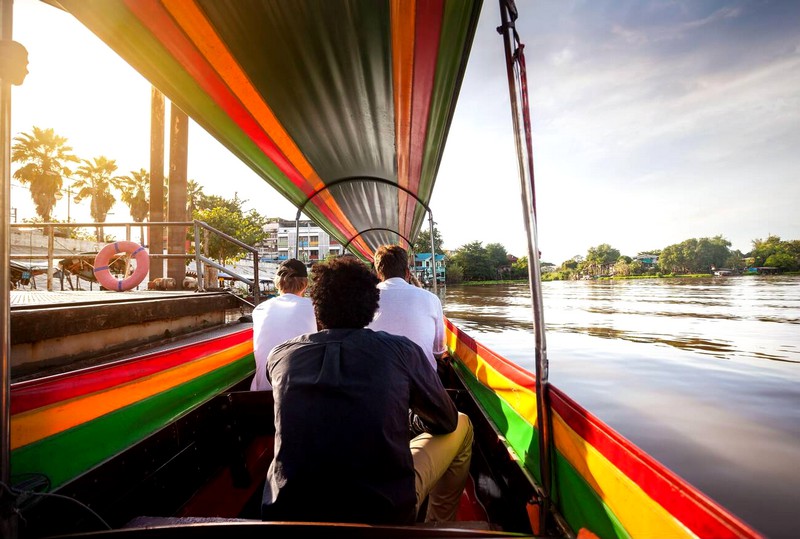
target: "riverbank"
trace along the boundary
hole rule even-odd
[[[600,276],[590,279],[583,280],[635,280],[658,279],[695,279],[714,278],[714,274],[705,273],[700,274],[666,274],[644,275],[616,276]],[[518,279],[510,280],[465,281],[458,283],[447,283],[451,285],[468,286],[501,285],[527,283],[527,279]],[[581,279],[562,279],[557,275],[543,274],[541,278],[542,282],[561,281],[576,281]],[[755,274],[741,274],[734,277],[763,277],[763,275]],[[790,276],[799,276],[800,272],[785,272],[779,275]],[[727,278],[732,276],[721,276],[722,279]]]

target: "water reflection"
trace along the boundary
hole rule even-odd
[[[800,347],[800,277],[775,277],[703,279],[669,279],[630,281],[543,282],[543,301],[551,382],[635,444],[770,538],[796,536],[795,514],[800,482]],[[479,342],[534,372],[533,314],[527,284],[449,287],[442,291],[445,315]]]
[[[765,360],[800,363],[800,349],[790,344],[797,341],[795,325],[800,324],[800,279],[793,277],[774,277],[767,279],[743,277],[719,279],[672,279],[629,281],[587,281],[542,283],[547,332],[583,333],[596,337],[662,344],[726,359]],[[510,329],[531,330],[533,317],[528,287],[524,283],[492,286],[451,286],[442,291],[447,316],[467,328],[495,334]],[[764,352],[765,345],[772,351]]]

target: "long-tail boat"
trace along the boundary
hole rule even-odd
[[[549,383],[540,283],[524,52],[515,28],[518,12],[512,0],[501,0],[497,39],[502,39],[517,143],[522,209],[528,231],[531,291],[533,299],[536,369],[532,374],[482,346],[448,321],[446,343],[453,361],[441,377],[459,408],[471,417],[476,433],[470,485],[465,491],[456,523],[399,527],[307,522],[261,522],[258,513],[262,483],[273,452],[272,394],[247,391],[254,368],[251,327],[234,324],[109,363],[11,384],[8,372],[8,316],[4,317],[2,530],[7,537],[266,537],[305,534],[327,537],[479,537],[512,536],[625,538],[756,537],[760,534],[631,443]],[[381,243],[411,245],[431,213],[428,207],[482,8],[481,0],[49,0],[51,5],[69,12],[294,205],[366,263]],[[3,109],[8,115],[9,85],[3,84]],[[3,23],[10,18],[10,0],[3,0]],[[10,39],[10,25],[3,24],[3,39]],[[8,163],[3,186],[8,194]],[[7,126],[2,142],[8,152]]]

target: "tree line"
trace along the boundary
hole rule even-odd
[[[693,238],[663,248],[640,252],[635,256],[622,255],[619,250],[606,243],[589,248],[585,256],[578,255],[565,261],[559,266],[544,261],[541,266],[543,280],[569,280],[616,276],[616,277],[709,274],[719,270],[729,270],[734,273],[743,273],[749,268],[772,267],[782,272],[800,272],[800,240],[783,241],[779,236],[772,235],[764,239],[753,239],[751,251],[745,253],[731,249],[731,243],[721,235],[710,238]],[[475,240],[445,254],[447,283],[528,278],[528,257],[516,258],[508,254],[505,248],[497,242],[485,245]],[[415,252],[430,252],[430,232],[422,231],[414,245]],[[434,226],[434,246],[437,253],[445,253],[439,231]]]
[[[558,268],[551,264],[543,268],[544,278],[551,280],[562,280],[618,276],[649,276],[707,274],[722,270],[728,270],[734,273],[742,273],[749,268],[774,268],[782,272],[800,272],[800,240],[783,241],[778,235],[752,241],[752,250],[746,253],[730,249],[731,243],[720,235],[711,238],[692,238],[663,248],[640,252],[634,257],[623,255],[609,244],[602,244],[589,249],[585,257],[577,256],[563,262]]]
[[[479,241],[474,241],[466,244],[451,252],[445,253],[441,236],[439,230],[434,226],[434,248],[437,254],[445,254],[446,274],[446,283],[453,283],[496,280],[510,280],[527,279],[528,273],[528,267],[527,256],[518,259],[510,255],[501,243],[489,243],[485,246]],[[415,253],[429,253],[431,249],[430,231],[426,230],[419,233],[413,247]]]

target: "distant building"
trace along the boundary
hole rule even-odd
[[[309,220],[300,220],[299,225],[299,231],[294,220],[277,219],[266,225],[265,230],[267,237],[265,241],[257,245],[261,262],[278,261],[294,258],[308,263],[324,259],[329,255],[340,255],[343,251],[340,242]]]
[[[431,253],[417,253],[414,258],[414,274],[421,283],[431,283],[433,280],[433,266]],[[444,283],[446,279],[446,270],[445,255],[437,253],[435,257],[435,271],[437,282]]]
[[[639,261],[646,267],[650,267],[655,266],[658,262],[659,256],[654,254],[650,254],[644,253],[646,254],[640,254],[632,258]]]
[[[555,264],[547,262],[544,262],[540,264],[540,272],[543,274],[554,272],[557,270],[557,266]]]

